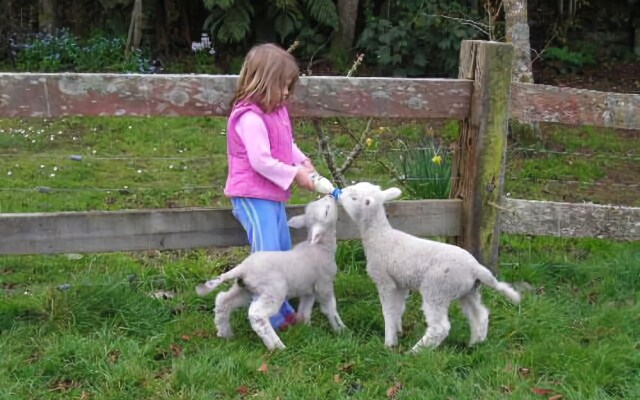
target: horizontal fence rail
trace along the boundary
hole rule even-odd
[[[523,122],[548,122],[572,125],[588,125],[624,129],[640,130],[640,95],[607,92],[536,84],[512,83],[511,92],[511,118]]]
[[[31,213],[10,213],[0,214],[0,229],[2,233],[0,240],[0,254],[45,254],[152,250],[185,249],[199,247],[222,247],[247,245],[246,232],[228,209],[180,209],[166,209],[87,212]],[[392,201],[385,206],[390,223],[395,227],[409,233],[421,236],[455,236],[459,234],[461,201],[456,200]],[[341,207],[337,229],[339,239],[351,239],[359,236],[356,228]],[[297,242],[306,237],[306,230],[291,229],[293,241]],[[304,206],[287,206],[289,217],[304,212]]]
[[[593,237],[635,241],[640,240],[640,208],[620,206],[540,201],[503,198],[500,220],[502,233],[521,234],[537,236],[580,237]]]
[[[40,73],[0,73],[0,117],[123,116],[227,116],[229,111],[229,103],[238,77],[233,75],[183,75]],[[468,80],[445,79],[354,78],[320,76],[316,77],[302,77],[291,102],[291,115],[301,117],[328,117],[332,116],[422,119],[463,119],[469,115],[472,82]],[[605,92],[590,90],[513,82],[511,89],[511,118],[523,122],[547,122],[640,130],[640,95]]]
[[[0,117],[122,116],[228,116],[229,104],[234,92],[237,76],[231,75],[174,75],[69,73],[57,74],[35,73],[0,73]],[[469,114],[472,82],[467,80],[442,79],[355,78],[320,76],[316,77],[301,77],[291,102],[291,115],[302,117],[329,117],[333,116],[420,119],[462,119]]]

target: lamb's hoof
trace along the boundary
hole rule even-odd
[[[217,332],[217,336],[221,338],[228,339],[233,338],[234,335],[232,331],[218,330]]]
[[[272,352],[278,351],[282,351],[286,349],[286,346],[281,342],[273,345],[273,346],[267,349]]]

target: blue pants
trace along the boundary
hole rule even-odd
[[[239,221],[247,233],[252,253],[258,251],[286,251],[292,248],[291,240],[284,203],[274,201],[252,198],[231,198],[233,209],[233,214]],[[292,314],[294,310],[289,303],[285,301],[281,308],[280,313],[275,315],[270,318],[271,325],[277,328],[283,323],[286,316]]]

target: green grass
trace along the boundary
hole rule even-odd
[[[195,285],[233,266],[247,254],[247,248],[181,251],[72,255],[0,256],[0,399],[219,399],[250,397],[269,399],[384,399],[393,385],[401,385],[397,399],[538,399],[560,394],[566,399],[640,399],[640,244],[589,239],[532,238],[503,235],[501,245],[501,279],[517,283],[524,291],[523,303],[516,307],[486,288],[482,294],[492,313],[488,341],[473,348],[466,347],[469,330],[457,304],[451,310],[452,332],[441,347],[412,357],[404,354],[425,331],[419,296],[411,295],[403,321],[405,332],[396,351],[383,348],[384,326],[375,287],[366,275],[364,253],[358,241],[341,242],[337,255],[339,270],[336,286],[339,311],[349,331],[334,335],[320,311],[314,310],[312,326],[298,326],[280,335],[289,349],[270,355],[250,328],[244,311],[235,312],[232,321],[237,338],[227,341],[216,338],[212,318],[213,296],[203,299],[194,294]],[[221,193],[226,174],[224,120],[199,118],[68,118],[56,120],[0,120],[0,212],[24,212],[194,206],[229,206]],[[555,129],[545,130],[540,138],[517,137],[511,143],[506,187],[513,197],[561,200],[564,196],[636,204],[639,196],[628,190],[593,191],[594,185],[576,190],[544,180],[570,180],[606,183],[614,176],[622,183],[637,183],[637,160],[611,157],[639,152],[637,138],[609,131]],[[371,144],[346,177],[392,184],[393,178],[379,163],[381,157],[390,160],[398,142],[418,143],[424,135],[451,140],[457,136],[456,124],[448,123],[434,130],[423,124],[396,124],[377,120],[370,131]],[[297,125],[299,146],[311,155],[322,173],[328,173],[318,153],[313,128],[301,121]],[[340,125],[327,121],[339,163],[351,149],[352,141]],[[597,150],[598,158],[514,150],[518,147],[578,153]],[[303,203],[316,196],[295,190],[292,202]],[[160,300],[149,296],[161,290],[175,293],[175,298]],[[364,125],[363,121],[349,120],[348,125],[356,134]],[[70,155],[83,155],[82,161],[71,161]],[[550,390],[544,397],[531,389]],[[268,371],[258,370],[264,362]]]
[[[364,272],[364,256],[358,242],[342,242],[338,254],[339,273],[336,285],[338,308],[350,330],[334,335],[321,313],[315,309],[312,326],[298,326],[280,335],[289,349],[269,355],[246,321],[246,311],[238,311],[231,320],[237,337],[229,341],[216,338],[211,313],[214,297],[199,299],[192,290],[196,284],[231,265],[245,254],[243,249],[209,254],[203,250],[155,255],[133,254],[88,255],[78,260],[62,256],[3,257],[0,278],[5,289],[0,304],[0,378],[5,383],[2,398],[80,398],[83,392],[96,399],[140,398],[239,398],[238,390],[260,398],[386,398],[386,391],[396,383],[403,384],[397,398],[454,398],[458,399],[539,398],[530,388],[549,389],[569,399],[637,398],[640,393],[640,357],[638,351],[640,332],[640,248],[636,245],[597,240],[576,240],[504,236],[502,278],[514,282],[527,282],[531,287],[518,307],[485,288],[483,297],[492,314],[488,341],[473,348],[467,348],[468,328],[457,304],[451,309],[452,331],[440,349],[409,356],[404,354],[425,331],[418,295],[411,295],[403,321],[405,333],[396,351],[383,349],[383,322],[375,288]],[[148,295],[159,289],[176,292],[175,299],[155,300]],[[65,282],[72,286],[64,292],[56,288]],[[269,371],[257,371],[264,361]]]
[[[616,204],[634,206],[640,206],[640,186],[637,178],[640,174],[640,137],[638,132],[588,127],[567,127],[542,124],[539,131],[535,133],[525,126],[513,123],[505,185],[505,192],[510,192],[513,197],[543,200],[577,202],[589,201],[601,204]]]

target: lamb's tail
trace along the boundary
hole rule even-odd
[[[517,304],[521,301],[521,296],[512,286],[507,283],[501,282],[497,280],[491,271],[482,265],[478,264],[476,271],[477,279],[486,285],[492,288],[501,293],[510,299],[513,303]]]
[[[224,273],[217,277],[202,284],[196,286],[196,292],[200,297],[207,295],[223,283],[227,281],[236,279],[242,277],[242,270],[240,265],[225,273]]]

